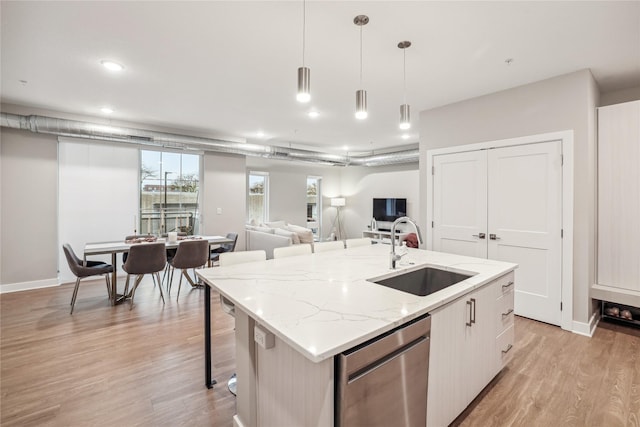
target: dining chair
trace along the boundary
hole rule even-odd
[[[133,306],[134,302],[135,292],[145,274],[152,274],[159,285],[160,282],[159,272],[165,268],[167,260],[166,251],[164,242],[158,242],[156,243],[142,243],[132,245],[129,249],[129,254],[127,260],[123,265],[123,269],[127,274],[127,286],[124,291],[127,295],[129,279],[131,275],[135,275],[136,277],[131,294],[131,303],[130,310]],[[162,287],[160,284],[159,287],[163,303],[165,303]]]
[[[220,256],[219,263],[220,267],[252,262],[262,261],[266,261],[266,252],[263,250],[255,250],[253,251],[229,252],[221,253]],[[235,307],[232,302],[220,295],[221,304],[224,311],[230,315],[235,317]],[[234,373],[228,381],[227,383],[229,391],[236,396],[236,374]]]
[[[372,239],[367,237],[363,238],[359,238],[347,239],[345,242],[346,248],[349,248],[361,246],[368,246],[372,244]]]
[[[235,250],[236,245],[238,237],[238,233],[232,232],[226,234],[226,238],[232,240],[232,243],[226,243],[215,249],[211,250],[210,259],[211,265],[216,262],[218,262],[221,253],[232,252]]]
[[[76,277],[76,280],[71,302],[71,309],[70,314],[73,313],[75,303],[79,287],[80,281],[82,278],[101,275],[104,275],[107,287],[109,299],[111,299],[111,286],[109,276],[113,271],[113,266],[104,262],[94,261],[88,261],[84,262],[77,257],[70,244],[66,243],[63,246],[63,250],[68,263],[69,268]]]
[[[336,240],[338,241],[318,242],[314,243],[313,252],[317,253],[336,250],[345,248],[344,241],[340,240]]]
[[[180,268],[181,272],[176,300],[178,299],[181,288],[182,277],[184,276],[193,288],[198,286],[196,284],[188,274],[188,269],[194,269],[206,265],[209,259],[209,241],[204,240],[197,240],[183,241],[179,244],[175,255],[169,263],[172,270],[167,286],[169,296],[173,278],[173,271]]]
[[[275,248],[274,247],[273,254],[274,259],[276,259],[293,256],[303,255],[312,253],[312,249],[311,244],[296,244],[294,245]]]
[[[166,248],[167,258],[167,263],[164,270],[162,280],[164,284],[165,278],[168,279],[171,267],[170,265],[171,261],[175,255],[177,250],[176,248]],[[177,232],[177,237],[183,237],[187,236],[187,232]],[[168,233],[163,233],[160,237],[168,238]],[[167,283],[167,286],[170,287],[170,283]]]

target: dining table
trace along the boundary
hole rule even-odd
[[[194,236],[180,236],[174,241],[170,241],[166,238],[153,238],[153,236],[140,236],[140,238],[128,241],[123,240],[103,242],[94,242],[86,243],[84,249],[84,262],[90,256],[109,254],[111,255],[111,265],[114,266],[111,279],[111,305],[115,305],[120,301],[125,299],[117,294],[117,263],[116,258],[118,253],[123,253],[128,252],[132,245],[145,244],[157,242],[164,242],[167,249],[176,249],[181,241],[198,240],[203,239],[209,242],[210,247],[234,242],[229,238],[215,235],[207,236],[192,235]]]

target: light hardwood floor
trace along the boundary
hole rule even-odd
[[[136,304],[130,312],[128,303],[114,307],[108,306],[104,282],[86,282],[82,283],[73,317],[68,314],[73,285],[1,295],[0,384],[0,425],[5,426],[182,426],[204,426],[231,427],[236,401],[223,384],[234,371],[233,319],[222,311],[213,292],[213,373],[220,383],[209,391],[204,385],[203,338],[203,290],[195,289],[182,293],[177,303],[174,292],[164,308],[150,280],[145,279],[136,295]],[[516,317],[516,340],[514,359],[453,424],[465,426],[640,426],[640,330],[602,323],[592,339],[563,331],[556,327]]]

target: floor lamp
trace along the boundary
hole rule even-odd
[[[332,229],[334,228],[337,220],[338,225],[337,232],[337,240],[343,240],[343,231],[341,223],[340,214],[340,209],[345,206],[346,202],[345,198],[338,197],[331,199],[331,206],[336,208],[336,217],[333,222]]]

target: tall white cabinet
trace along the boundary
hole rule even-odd
[[[591,294],[592,298],[633,306],[640,307],[640,100],[598,108],[598,241],[597,284],[593,285]],[[640,313],[636,321],[640,322]]]

